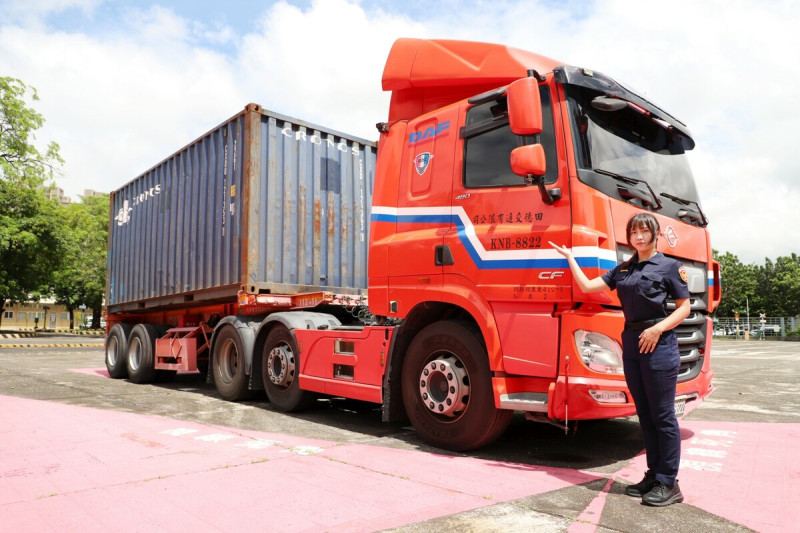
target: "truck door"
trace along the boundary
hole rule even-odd
[[[537,187],[525,185],[525,179],[512,173],[509,153],[516,147],[533,143],[534,138],[516,136],[509,128],[505,98],[474,105],[465,104],[463,111],[464,121],[460,131],[460,164],[454,166],[460,175],[454,176],[452,198],[454,229],[445,237],[445,246],[452,253],[453,262],[445,267],[445,281],[457,283],[457,277],[467,278],[460,283],[473,284],[492,309],[501,343],[504,369],[510,373],[553,378],[557,373],[558,349],[558,321],[554,316],[555,303],[571,299],[571,287],[566,266],[547,241],[566,243],[570,240],[570,211],[566,172],[557,156],[564,147],[557,147],[549,87],[543,84],[540,89],[545,127],[539,139],[545,148],[547,163],[546,183],[549,188],[560,187],[562,197],[551,206],[544,202]]]
[[[444,237],[451,229],[451,207],[453,144],[457,138],[456,121],[457,113],[455,109],[409,122],[407,130],[407,138],[398,185],[396,220],[396,233],[388,250],[390,299],[390,310],[403,317],[418,301],[440,300],[442,280],[442,263],[437,256],[441,253]]]

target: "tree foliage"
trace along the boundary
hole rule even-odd
[[[26,100],[26,94],[30,93],[32,102],[38,101],[38,95],[35,89],[27,86],[18,79],[7,77],[0,77],[0,179],[26,184],[33,188],[52,180],[63,161],[59,154],[59,146],[53,142],[42,153],[35,145],[35,131],[41,128],[45,122],[42,115],[29,106]]]
[[[8,301],[24,301],[47,292],[52,272],[59,267],[64,239],[58,220],[56,203],[45,198],[40,186],[51,180],[61,163],[57,144],[51,143],[42,154],[34,145],[35,133],[44,123],[43,117],[26,103],[26,94],[30,92],[32,101],[39,100],[36,91],[15,78],[0,77],[0,314]]]
[[[794,253],[789,256],[777,258],[774,262],[766,257],[764,265],[743,265],[736,256],[728,252],[721,254],[714,250],[714,258],[720,263],[722,282],[722,301],[716,311],[717,316],[732,316],[737,312],[744,315],[749,304],[750,314],[764,313],[768,316],[795,316],[800,314],[800,256]]]
[[[65,233],[65,244],[62,265],[52,276],[52,288],[57,302],[63,304],[70,313],[70,321],[73,328],[73,311],[83,305],[94,311],[91,327],[98,328],[105,287],[109,200],[108,194],[97,197],[84,197],[82,203],[71,204],[60,209],[60,215]]]
[[[40,190],[34,189],[5,180],[0,180],[0,314],[8,301],[24,301],[49,291],[48,286],[51,274],[60,264],[64,238],[61,228],[58,223],[57,206],[54,202],[46,199]]]

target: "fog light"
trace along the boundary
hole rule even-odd
[[[627,395],[622,391],[594,390],[588,390],[593,399],[599,403],[623,404],[627,403]]]

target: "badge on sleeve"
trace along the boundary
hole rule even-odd
[[[684,266],[680,266],[678,270],[680,277],[681,278],[683,282],[688,283],[688,273],[685,267]]]

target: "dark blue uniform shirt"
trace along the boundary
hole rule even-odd
[[[687,272],[678,260],[668,258],[658,251],[651,259],[639,262],[636,256],[630,261],[623,262],[601,276],[610,289],[616,289],[622,306],[623,313],[627,322],[638,322],[666,317],[668,313],[666,307],[666,300],[669,295],[674,299],[681,299],[689,297]]]

